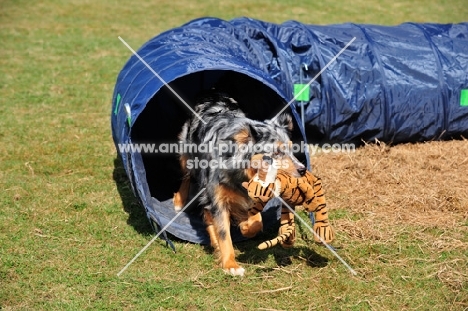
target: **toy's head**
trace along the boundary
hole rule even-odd
[[[274,159],[268,156],[263,155],[259,155],[252,159],[252,167],[256,167],[257,172],[254,176],[249,182],[243,182],[242,185],[247,191],[250,198],[252,198],[256,202],[260,202],[265,203],[277,194],[278,185],[276,185],[277,179],[277,171],[278,173],[277,163]]]

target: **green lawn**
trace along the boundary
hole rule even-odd
[[[468,308],[467,225],[466,195],[456,192],[461,208],[453,212],[454,223],[445,227],[398,224],[387,227],[382,220],[374,230],[374,235],[366,235],[355,228],[365,215],[347,204],[347,193],[331,186],[332,176],[322,169],[322,177],[330,186],[327,191],[331,204],[332,223],[336,224],[339,252],[359,273],[355,278],[325,249],[301,238],[294,249],[255,250],[258,240],[236,244],[239,259],[247,270],[245,278],[234,278],[224,274],[216,265],[210,252],[202,246],[178,241],[176,255],[158,239],[120,278],[116,274],[153,236],[143,210],[134,199],[113,145],[110,127],[111,98],[116,77],[131,53],[117,38],[122,36],[135,50],[156,34],[202,16],[214,16],[226,19],[247,16],[273,22],[295,19],[305,23],[322,24],[348,22],[392,25],[407,21],[448,23],[467,21],[468,7],[462,0],[442,1],[353,1],[346,4],[329,1],[147,1],[71,0],[46,0],[42,1],[0,0],[0,310],[84,310],[147,310],[151,309],[200,310],[461,310]],[[367,150],[363,149],[351,156],[350,167],[356,163],[364,163]],[[386,202],[372,199],[365,204],[371,211]],[[466,173],[467,164],[461,160],[460,172]],[[318,160],[319,166],[330,162]],[[438,161],[451,161],[442,157]]]

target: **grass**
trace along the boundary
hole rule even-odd
[[[236,244],[238,256],[249,272],[245,278],[231,278],[218,269],[209,250],[199,245],[176,241],[177,255],[158,240],[119,278],[115,275],[153,236],[144,212],[133,197],[111,139],[110,126],[110,101],[116,77],[130,54],[116,37],[121,36],[135,49],[154,35],[198,17],[210,15],[228,19],[239,16],[248,16],[274,22],[295,19],[305,23],[324,24],[346,22],[385,24],[396,24],[406,21],[447,23],[465,21],[468,11],[463,1],[375,1],[372,5],[360,0],[347,5],[326,1],[204,1],[160,1],[156,2],[51,0],[33,2],[27,1],[0,0],[0,40],[2,44],[0,52],[0,164],[0,310],[50,310],[61,309],[137,310],[158,309],[187,310],[462,310],[468,308],[467,250],[468,246],[467,140],[391,146],[380,144],[366,146],[349,155],[319,155],[313,158],[314,167],[325,183],[340,254],[358,271],[354,278],[327,250],[301,238],[294,249],[255,250],[258,240]]]

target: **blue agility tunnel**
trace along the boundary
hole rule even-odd
[[[293,114],[296,124],[293,140],[312,143],[329,142],[354,142],[378,140],[396,143],[468,137],[468,23],[439,25],[408,23],[396,26],[384,26],[348,24],[323,26],[307,25],[292,21],[280,25],[244,18],[227,21],[214,18],[202,18],[163,33],[145,43],[127,62],[118,76],[113,96],[111,123],[113,138],[136,197],[141,201],[151,222],[161,229],[169,224],[167,231],[178,238],[197,243],[209,243],[200,212],[195,206],[170,223],[175,214],[172,204],[172,195],[179,187],[181,176],[176,153],[161,147],[175,144],[183,123],[192,115],[181,99],[191,106],[197,94],[213,87],[223,89],[238,101],[241,107],[250,118],[262,120],[275,116],[287,103],[292,103],[285,111]],[[264,212],[265,226],[277,220],[277,206],[273,201]],[[236,228],[232,228],[234,241],[242,239]],[[307,154],[302,154],[303,162],[309,162]],[[145,144],[147,150],[137,150]]]

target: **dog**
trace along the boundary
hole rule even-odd
[[[307,168],[284,146],[289,146],[291,133],[293,125],[291,117],[287,114],[283,114],[274,119],[261,122],[247,118],[235,100],[224,93],[213,91],[197,100],[194,110],[198,116],[194,115],[183,126],[179,139],[183,146],[204,146],[203,150],[195,150],[195,148],[184,148],[180,154],[180,164],[184,175],[179,190],[174,195],[174,207],[178,212],[185,204],[188,196],[191,180],[195,181],[199,188],[205,188],[199,199],[199,206],[203,208],[204,219],[212,247],[218,255],[221,268],[232,275],[243,276],[245,271],[236,261],[230,231],[231,220],[239,225],[241,233],[247,237],[253,237],[263,228],[261,212],[250,218],[248,212],[254,204],[241,184],[251,179],[258,170],[250,164],[268,154],[280,163],[277,169],[296,177],[303,175]]]

